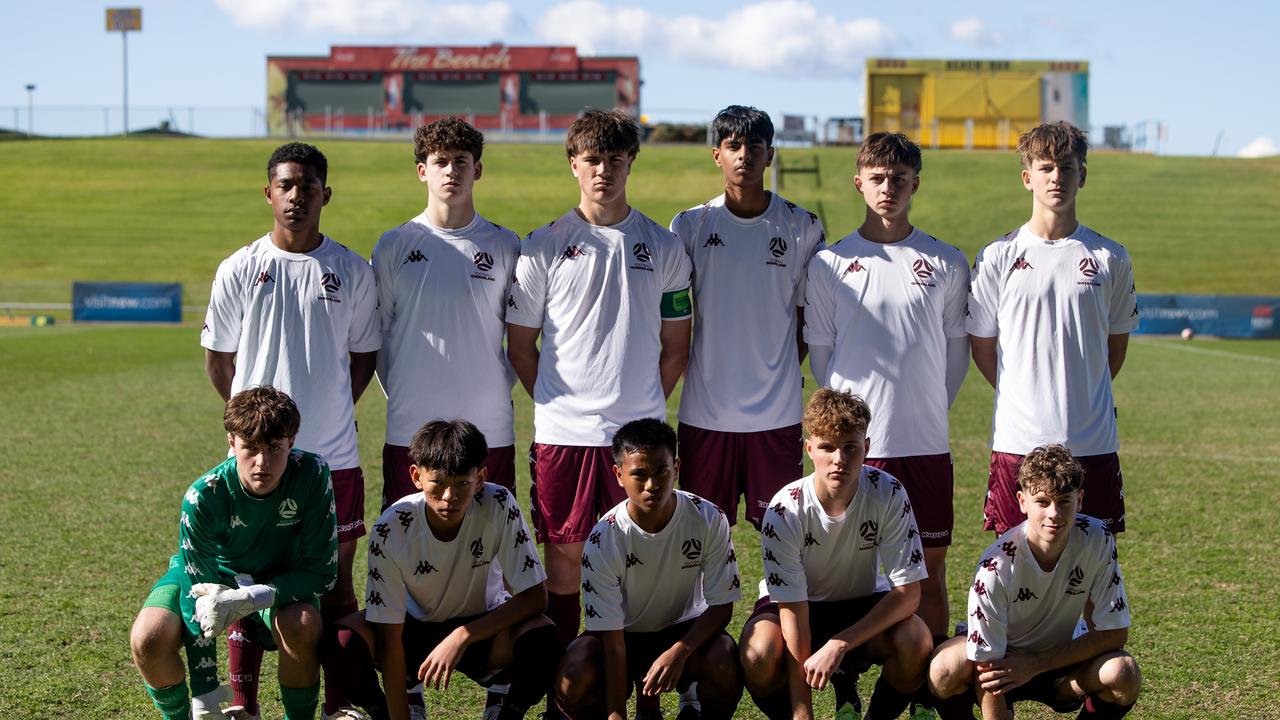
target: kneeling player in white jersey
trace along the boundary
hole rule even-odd
[[[534,399],[534,441],[531,451],[531,509],[539,543],[545,543],[549,596],[548,612],[567,644],[577,636],[579,624],[579,570],[583,546],[597,518],[625,497],[614,476],[610,440],[623,423],[639,418],[666,418],[666,403],[687,363],[690,339],[689,260],[676,236],[627,204],[626,183],[639,148],[639,131],[633,120],[621,112],[589,111],[572,124],[566,140],[566,153],[581,194],[579,205],[544,227],[532,231],[523,242],[507,310],[509,359],[523,386]]]
[[[1051,442],[1065,445],[1085,469],[1083,512],[1102,520],[1113,533],[1125,530],[1124,497],[1112,384],[1124,361],[1130,332],[1138,326],[1138,315],[1132,265],[1125,247],[1077,222],[1077,193],[1085,184],[1087,143],[1085,133],[1065,122],[1043,124],[1020,137],[1021,178],[1034,203],[1028,223],[984,248],[975,259],[966,323],[975,364],[995,390],[991,462],[984,528],[1002,533],[1025,519],[1015,500],[1017,469],[1024,453]]]
[[[824,242],[823,228],[816,215],[764,189],[764,175],[773,158],[773,126],[767,114],[755,108],[733,105],[719,112],[712,122],[713,158],[723,174],[724,194],[679,214],[671,221],[671,230],[680,238],[693,264],[694,335],[679,408],[681,488],[716,503],[735,524],[740,494],[746,497],[745,517],[757,528],[769,500],[781,485],[802,473],[801,427],[802,403],[800,362],[806,350],[797,329],[804,324],[806,266]]]
[[[364,480],[358,456],[354,407],[373,375],[380,339],[376,318],[377,298],[373,274],[367,261],[320,232],[321,211],[332,195],[327,183],[327,160],[317,148],[299,142],[278,147],[268,161],[265,194],[275,216],[271,232],[232,254],[217,267],[200,342],[206,349],[206,369],[216,391],[225,400],[246,387],[269,384],[292,396],[303,415],[296,446],[321,456],[331,467],[338,520],[339,580],[322,601],[325,622],[330,623],[358,609],[351,576],[357,539],[364,535]],[[263,627],[250,618],[229,628],[229,664],[238,717],[257,717],[257,675],[261,662]],[[335,707],[345,703],[326,689],[326,706]]]
[[[662,420],[646,419],[627,423],[613,436],[614,476],[628,497],[605,515],[592,530],[582,556],[581,573],[587,630],[568,649],[556,680],[558,704],[573,718],[626,719],[626,698],[634,681],[648,697],[684,688],[695,682],[701,719],[731,718],[743,691],[735,641],[724,632],[741,592],[737,564],[726,516],[711,503],[695,495],[673,489],[680,464],[676,458],[676,433]],[[689,705],[677,717],[700,717]]]
[[[1134,706],[1141,689],[1141,673],[1133,657],[1125,652],[1130,616],[1113,535],[1100,520],[1076,512],[1082,498],[1083,469],[1062,445],[1051,445],[1028,452],[1019,469],[1017,499],[1026,520],[1001,535],[984,553],[968,596],[968,637],[957,636],[938,648],[930,664],[929,689],[943,701],[937,707],[943,720],[972,717],[973,702],[979,703],[984,720],[1012,719],[1014,702],[1031,699],[1064,713],[1083,707],[1078,717],[1110,720],[1122,717]],[[1082,612],[1089,631],[1073,636]]]
[[[920,532],[929,577],[923,581],[918,615],[927,623],[936,643],[949,637],[945,560],[953,529],[953,472],[949,445],[948,412],[970,365],[964,317],[969,275],[964,253],[910,225],[910,201],[918,188],[922,163],[920,148],[902,134],[876,133],[865,139],[858,153],[855,185],[867,203],[863,226],[821,253],[809,265],[805,333],[815,379],[820,385],[863,395],[877,420],[869,431],[870,449],[865,463],[894,475],[907,489]]]
[[[320,596],[334,586],[338,571],[334,501],[328,466],[319,456],[293,448],[301,420],[296,404],[283,392],[271,387],[256,387],[236,393],[226,404],[223,422],[232,456],[196,480],[184,495],[179,526],[180,548],[170,561],[169,572],[155,584],[133,626],[130,640],[133,657],[155,706],[170,720],[222,720],[218,704],[224,697],[217,679],[217,639],[230,623],[252,615],[270,629],[270,641],[280,649],[279,682],[285,717],[297,720],[314,718],[320,686],[318,648],[321,636]],[[187,668],[183,667],[179,650],[186,648]],[[189,667],[192,699],[185,679]]]
[[[931,643],[928,627],[914,614],[926,572],[922,547],[906,490],[892,475],[862,463],[869,443],[866,435],[872,414],[861,397],[821,387],[812,396],[804,414],[805,448],[814,464],[814,474],[785,485],[774,497],[763,521],[761,546],[766,577],[761,581],[761,596],[741,635],[740,646],[746,686],[758,706],[771,720],[813,718],[812,691],[834,685],[838,718],[856,717],[859,707],[853,677],[872,663],[884,665],[865,715],[873,720],[897,718],[924,682]]]
[[[414,150],[419,180],[427,186],[427,208],[414,219],[384,233],[373,250],[371,262],[377,282],[383,344],[378,356],[378,376],[387,395],[387,426],[383,457],[383,508],[416,490],[410,477],[408,444],[416,430],[429,420],[461,418],[472,422],[483,432],[489,449],[486,480],[515,491],[515,460],[511,379],[503,346],[507,292],[515,269],[519,237],[476,213],[472,190],[482,171],[483,135],[464,121],[450,116],[422,127],[416,132]]]
[[[487,449],[483,434],[468,421],[435,421],[428,422],[414,436],[409,447],[412,479],[422,492],[400,498],[379,517],[369,544],[366,608],[363,615],[345,618],[334,643],[325,649],[340,661],[339,681],[346,695],[377,719],[407,720],[410,710],[405,687],[410,682],[446,691],[455,670],[486,686],[500,673],[509,669],[510,689],[495,717],[504,720],[520,718],[547,693],[563,647],[551,622],[540,613],[547,607],[545,573],[514,495],[506,488],[485,482]],[[378,688],[370,648],[375,648],[385,690]]]

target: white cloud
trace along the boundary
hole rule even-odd
[[[864,58],[889,51],[899,41],[893,31],[879,20],[869,19],[840,20],[831,15],[821,15],[812,3],[796,0],[770,0],[746,5],[726,15],[712,18],[694,16],[664,17],[639,7],[614,7],[595,0],[568,0],[550,8],[535,24],[535,32],[543,41],[576,46],[584,54],[620,52],[655,53],[667,59],[794,76],[844,76],[861,72]]]
[[[973,17],[952,21],[947,28],[948,35],[954,40],[978,47],[992,47],[1002,43],[1002,37],[990,29],[981,19]]]
[[[447,42],[459,38],[481,38],[487,41],[509,34],[521,26],[522,22],[511,4],[498,1],[476,4],[429,4],[405,0],[216,0],[216,4],[239,26],[260,29],[296,29],[366,36],[392,36],[414,33],[430,39]]]
[[[1272,138],[1268,136],[1260,136],[1248,143],[1238,152],[1238,156],[1244,158],[1256,158],[1280,155],[1280,148]]]

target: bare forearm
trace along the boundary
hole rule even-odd
[[[686,369],[689,359],[691,336],[691,320],[663,320],[660,336],[661,348],[659,360],[660,379],[665,397],[670,397],[679,379]]]
[[[492,611],[464,626],[468,642],[472,643],[490,638],[507,627],[511,627],[545,610],[547,603],[545,583],[540,583],[519,593]]]
[[[235,370],[235,353],[229,353],[206,350],[205,361],[206,372],[215,390],[225,402],[230,399]]]
[[[409,716],[407,698],[405,658],[399,632],[393,632],[390,628],[373,623],[377,640],[377,653],[383,676],[383,683],[389,717],[393,720],[408,720]]]
[[[349,353],[351,385],[353,403],[358,401],[370,383],[375,372],[377,356],[377,352],[359,353]]]
[[[704,646],[723,631],[732,618],[733,604],[724,604],[709,607],[694,623],[686,635],[678,642],[686,646],[690,652],[696,651]]]
[[[796,312],[797,319],[796,332],[796,339],[798,355],[798,360],[802,363],[808,353],[808,346],[804,339],[804,307],[797,307]]]
[[[1107,340],[1108,350],[1108,363],[1111,378],[1114,380],[1124,363],[1127,353],[1127,349],[1129,338],[1129,333],[1109,335]]]
[[[609,719],[626,720],[627,672],[625,645],[622,631],[612,631],[602,636],[604,659],[605,681],[605,708]]]
[[[507,354],[512,367],[525,390],[532,398],[536,383],[540,354],[537,341],[540,330],[513,325],[508,325],[508,333]]]
[[[1033,656],[1038,673],[1076,664],[1093,658],[1105,653],[1123,649],[1127,641],[1127,628],[1116,630],[1092,630],[1072,640],[1064,646],[1042,653],[1038,653]]]
[[[807,682],[803,663],[811,656],[811,636],[809,628],[807,603],[789,603],[779,605],[780,622],[786,651],[784,655],[788,690],[793,714],[793,718],[812,718],[812,692]]]
[[[850,648],[858,647],[913,614],[918,606],[920,593],[920,582],[915,582],[903,586],[895,587],[887,594],[859,620],[849,627],[833,636],[831,641],[844,642]]]
[[[996,386],[997,376],[997,337],[980,337],[969,335],[970,347],[974,363],[983,376],[993,388]]]

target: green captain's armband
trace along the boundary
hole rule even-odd
[[[661,318],[666,319],[681,319],[691,315],[691,305],[688,288],[679,290],[663,293],[661,303]]]

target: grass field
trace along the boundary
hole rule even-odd
[[[177,511],[184,486],[221,457],[220,403],[203,374],[197,326],[149,328],[58,325],[51,328],[0,328],[0,686],[0,717],[154,717],[128,656],[127,635],[132,617],[175,546]],[[1116,386],[1130,526],[1119,545],[1135,620],[1129,647],[1142,664],[1147,687],[1133,718],[1270,718],[1280,709],[1280,534],[1273,519],[1280,502],[1280,343],[1136,338]],[[84,279],[178,280],[187,284],[188,302],[202,302],[217,261],[270,226],[259,189],[270,142],[162,141],[73,141],[0,144],[0,296],[6,283]],[[1141,291],[1274,293],[1280,282],[1275,240],[1280,163],[1098,155],[1082,202],[1087,220],[1132,249]],[[972,253],[991,237],[1021,221],[1027,204],[1009,156],[930,153],[915,216],[919,225]],[[326,212],[325,230],[367,256],[379,231],[418,212],[422,197],[401,144],[326,143],[336,199]],[[974,371],[952,411],[952,445],[957,470],[957,525],[948,581],[955,620],[974,562],[991,535],[979,531],[992,392]],[[574,203],[574,185],[553,147],[494,146],[486,157],[481,211],[523,233]],[[661,220],[715,192],[716,177],[702,148],[644,148],[633,181],[633,203]],[[824,151],[822,189],[809,178],[788,179],[784,194],[823,213],[832,238],[850,231],[859,212],[847,187],[851,151]],[[385,402],[375,388],[358,409],[370,515],[377,509]],[[458,695],[429,697],[433,717],[477,717],[480,694],[463,680]],[[761,576],[756,540],[743,524],[735,533],[747,589]],[[530,403],[517,391],[518,447],[530,440]],[[262,692],[269,718],[280,716],[276,690],[268,680]],[[731,629],[736,633],[750,608],[743,600]],[[527,500],[527,470],[520,466],[519,492]],[[808,151],[789,151],[789,161],[802,162]],[[758,717],[745,702],[740,715]]]

